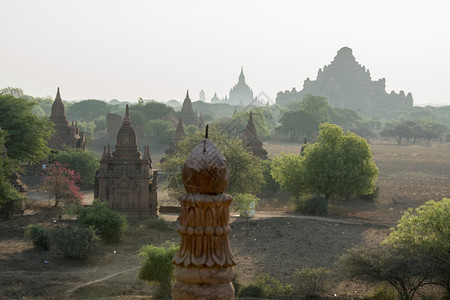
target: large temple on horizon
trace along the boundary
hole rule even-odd
[[[241,71],[239,77],[238,82],[230,91],[228,99],[226,99],[222,102],[234,105],[246,106],[252,104],[253,101],[254,103],[254,95],[252,90],[247,84],[245,80],[245,76],[243,71],[243,67],[241,67]]]
[[[117,141],[116,150],[111,153],[110,146],[104,147],[103,155],[100,161],[100,168],[97,170],[94,189],[94,198],[109,202],[114,209],[131,216],[152,216],[157,214],[158,204],[157,200],[158,170],[153,170],[149,147],[145,147],[143,156],[138,150],[136,134],[131,122],[129,111],[129,107],[127,104],[125,114],[122,125],[117,135]]]
[[[60,91],[58,86],[57,94],[51,109],[51,114],[50,119],[54,124],[55,132],[51,139],[50,139],[48,143],[50,147],[56,149],[61,150],[65,147],[85,149],[86,143],[84,132],[79,130],[77,120],[74,124],[73,120],[70,126],[65,113],[65,108],[60,95]]]
[[[326,97],[330,106],[340,108],[348,108],[367,115],[372,115],[378,110],[407,110],[413,107],[413,98],[411,93],[405,94],[404,90],[397,93],[393,91],[386,93],[386,80],[383,78],[376,81],[372,81],[369,70],[359,64],[353,55],[352,50],[348,47],[343,47],[337,53],[333,61],[318,71],[317,80],[311,80],[308,77],[304,82],[302,91],[298,91],[294,88],[290,91],[281,92],[277,93],[276,104],[285,105],[292,102],[300,102],[308,94]]]

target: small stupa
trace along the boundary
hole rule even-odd
[[[267,151],[263,148],[263,144],[259,139],[257,135],[256,127],[255,126],[253,120],[252,112],[250,111],[249,115],[249,119],[246,127],[243,134],[243,137],[245,145],[251,150],[254,156],[263,159],[267,159]]]

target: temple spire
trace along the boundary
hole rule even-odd
[[[131,121],[129,111],[129,106],[127,103],[126,108],[126,110],[125,115],[123,120],[123,124],[131,125]]]
[[[241,66],[241,71],[239,77],[239,82],[245,83],[245,76],[243,70],[243,66]]]
[[[61,98],[59,86],[57,89],[57,93],[53,105],[52,103],[51,114],[51,118],[65,118],[65,108]],[[51,120],[54,122],[55,122],[55,120]]]
[[[184,99],[190,99],[189,96],[189,91],[187,90],[186,94],[186,98]]]

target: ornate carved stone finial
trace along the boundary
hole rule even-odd
[[[180,197],[181,210],[179,220],[180,225],[178,231],[181,236],[181,242],[180,249],[173,259],[173,263],[176,265],[175,272],[176,281],[172,290],[172,296],[174,300],[184,299],[234,299],[234,289],[231,283],[233,276],[232,268],[236,263],[230,247],[228,236],[230,229],[228,224],[229,216],[229,206],[232,200],[231,196],[223,193],[229,182],[229,169],[225,158],[209,139],[205,138],[201,143],[194,148],[183,167],[182,176],[185,188],[188,193]]]

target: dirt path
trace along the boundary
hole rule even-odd
[[[113,273],[113,274],[100,278],[96,280],[90,281],[79,285],[74,288],[70,289],[71,290],[66,291],[66,295],[68,296],[77,290],[83,287],[85,287],[89,285],[101,282],[109,279],[116,276],[133,271],[137,270],[141,267],[139,266],[136,267],[122,271]]]

